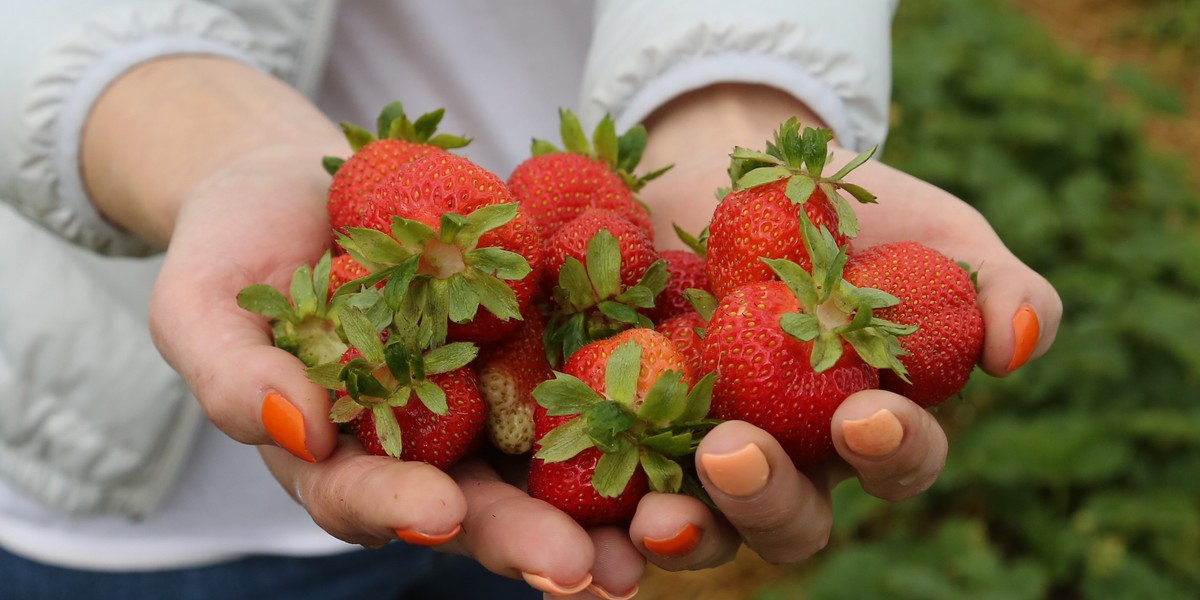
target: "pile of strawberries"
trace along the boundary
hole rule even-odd
[[[398,102],[381,112],[377,134],[343,123],[353,151],[349,158],[324,161],[332,176],[328,200],[332,248],[316,265],[299,265],[287,294],[261,283],[240,292],[238,305],[269,318],[276,345],[300,357],[313,381],[331,390],[331,419],[353,433],[369,452],[446,468],[468,455],[491,450],[529,457],[528,492],[566,511],[584,526],[626,522],[647,491],[705,494],[695,474],[693,454],[704,433],[725,419],[745,420],[773,434],[800,469],[832,457],[830,422],[835,407],[851,393],[874,387],[897,391],[929,408],[960,392],[979,358],[984,330],[972,276],[962,265],[914,241],[851,250],[858,224],[847,198],[874,203],[874,195],[843,179],[871,156],[865,152],[832,175],[825,175],[830,132],[784,122],[763,151],[733,149],[730,181],[707,229],[695,236],[679,231],[693,251],[658,250],[648,211],[636,192],[667,169],[634,175],[647,139],[640,125],[618,136],[611,118],[602,119],[590,138],[570,111],[559,111],[563,148],[535,139],[531,155],[504,180],[453,151],[470,140],[437,133],[441,110],[410,120]]]

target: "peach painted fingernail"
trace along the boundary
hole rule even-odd
[[[588,588],[592,582],[592,577],[590,573],[579,583],[568,586],[561,585],[544,576],[522,572],[522,577],[530,586],[543,592],[556,596],[566,596],[578,593]]]
[[[316,463],[315,459],[306,447],[306,433],[303,415],[298,408],[277,392],[269,391],[264,398],[261,410],[261,418],[268,435],[281,447],[287,450],[295,456],[311,463]]]
[[[456,525],[454,529],[447,534],[437,535],[433,535],[406,529],[399,529],[393,530],[399,539],[410,544],[424,546],[437,546],[446,543],[455,537],[461,530],[461,525]]]
[[[687,555],[698,546],[702,536],[701,530],[691,523],[687,524],[671,537],[658,539],[646,537],[643,538],[643,544],[646,549],[658,555],[669,557],[681,557]]]
[[[602,587],[594,583],[588,586],[588,591],[604,600],[629,600],[636,596],[639,591],[639,587],[636,583],[632,589],[632,590],[623,595],[615,595],[609,592]]]
[[[904,427],[894,413],[887,409],[881,409],[865,419],[845,420],[842,424],[842,432],[847,447],[855,453],[868,458],[881,458],[889,455],[899,448],[904,436]]]
[[[1032,355],[1036,347],[1040,334],[1040,324],[1037,314],[1029,304],[1022,304],[1017,311],[1013,319],[1013,326],[1015,345],[1013,356],[1007,371],[1012,372],[1024,365]]]
[[[701,460],[710,481],[720,491],[730,496],[739,497],[747,497],[756,494],[766,486],[770,471],[765,455],[755,444],[751,443],[739,450],[726,454],[702,454]]]

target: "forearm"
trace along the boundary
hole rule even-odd
[[[297,165],[296,177],[311,178],[313,187],[327,186],[327,177],[320,168],[321,155],[344,152],[345,140],[336,127],[302,96],[283,83],[248,66],[222,58],[186,56],[160,59],[135,67],[111,85],[94,105],[83,135],[81,160],[85,183],[96,206],[108,219],[156,244],[165,246],[171,235],[180,206],[202,181],[238,160],[257,155],[286,157]]]

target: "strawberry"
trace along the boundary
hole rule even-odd
[[[633,328],[610,338],[590,343],[575,353],[553,380],[542,383],[533,391],[540,408],[535,413],[537,440],[528,478],[529,495],[549,502],[586,527],[629,522],[640,499],[649,491],[672,493],[686,489],[699,490],[689,465],[702,432],[714,424],[706,418],[713,379],[710,375],[691,385],[692,374],[682,354],[664,337],[651,329]]]
[[[540,235],[547,238],[560,227],[588,208],[599,208],[615,211],[639,227],[652,239],[654,234],[647,209],[634,196],[646,183],[667,170],[662,169],[643,176],[632,175],[646,144],[646,133],[644,127],[636,126],[618,138],[613,120],[607,116],[598,124],[593,135],[594,142],[589,140],[577,118],[568,110],[560,110],[560,131],[566,152],[547,141],[535,139],[532,146],[532,156],[519,164],[509,176],[508,183],[514,195],[528,211]]]
[[[332,297],[341,286],[349,282],[369,276],[370,272],[350,255],[343,253],[333,257],[331,268],[329,286],[329,296]]]
[[[800,215],[832,232],[838,245],[844,245],[857,234],[858,227],[855,213],[840,192],[845,191],[861,202],[873,202],[875,197],[861,187],[843,181],[844,176],[871,157],[875,149],[862,153],[835,174],[827,177],[822,174],[827,158],[827,144],[832,138],[829,130],[806,128],[801,134],[799,122],[794,118],[782,124],[764,153],[736,147],[730,169],[735,187],[723,196],[715,210],[708,230],[707,247],[707,272],[712,290],[719,298],[741,284],[774,279],[774,273],[760,258],[786,259],[808,268],[811,261],[805,250]]]
[[[546,281],[558,281],[551,292],[547,310],[546,346],[552,365],[558,365],[580,347],[592,341],[603,339],[631,327],[653,327],[652,321],[641,312],[652,308],[666,281],[666,262],[661,260],[647,237],[636,227],[611,211],[589,209],[560,229],[546,246]]]
[[[712,417],[743,420],[762,428],[776,438],[798,468],[810,467],[834,454],[829,425],[834,411],[847,396],[861,390],[878,387],[880,368],[891,368],[903,373],[897,336],[912,330],[875,317],[872,311],[896,304],[898,299],[878,290],[856,288],[841,278],[846,252],[836,246],[833,235],[826,229],[817,234],[811,222],[803,219],[807,238],[819,238],[822,243],[806,243],[813,265],[811,274],[795,262],[767,258],[766,262],[779,280],[748,283],[733,289],[721,299],[710,320],[702,345],[703,368],[717,374],[712,401]]]
[[[665,261],[668,276],[664,290],[657,296],[654,308],[647,311],[647,315],[654,323],[659,323],[674,316],[693,311],[692,304],[687,295],[689,288],[711,293],[711,288],[708,281],[705,258],[692,251],[684,250],[665,250],[658,254]]]
[[[244,309],[268,317],[274,345],[290,352],[310,367],[337,360],[347,347],[338,333],[338,315],[342,299],[332,299],[329,292],[334,278],[334,265],[337,261],[327,251],[314,267],[302,263],[294,272],[287,296],[267,284],[253,284],[239,291],[235,301]]]
[[[365,313],[354,305],[343,312],[343,326],[351,344],[337,365],[325,365],[309,370],[310,378],[335,392],[336,400],[330,411],[331,421],[349,424],[350,429],[369,453],[426,462],[445,470],[477,447],[484,426],[485,408],[474,373],[468,365],[477,355],[479,347],[467,342],[457,342],[422,351],[420,345],[421,337],[404,328],[378,330]]]
[[[485,346],[473,364],[479,380],[480,390],[487,407],[486,433],[493,446],[508,454],[522,454],[530,450],[535,439],[534,422],[535,401],[531,393],[537,385],[554,377],[547,357],[543,342],[545,324],[539,310],[532,307],[524,313],[524,321],[513,334],[497,342]]]
[[[900,359],[907,370],[910,382],[905,382],[893,373],[881,372],[880,387],[906,396],[926,408],[934,406],[956,394],[964,387],[981,355],[984,335],[984,323],[972,277],[962,266],[936,250],[916,242],[907,241],[874,246],[852,256],[845,268],[845,278],[854,285],[879,289],[901,298],[898,305],[875,311],[878,317],[898,323],[917,326],[915,333],[900,338],[900,345],[908,354]]]
[[[702,332],[707,329],[708,323],[695,309],[675,315],[657,324],[654,329],[670,340],[685,358],[687,364],[693,373],[700,373],[704,372],[702,353]]]
[[[336,233],[348,227],[367,227],[367,214],[375,189],[379,183],[391,177],[401,166],[427,154],[465,146],[471,141],[463,136],[434,135],[445,111],[441,109],[423,115],[413,122],[408,119],[400,102],[392,102],[383,109],[377,121],[377,135],[355,125],[344,122],[340,124],[352,149],[352,155],[346,159],[327,157],[323,163],[332,176],[328,194],[327,209],[331,226]]]
[[[373,207],[377,228],[351,228],[337,242],[373,274],[357,282],[361,285],[388,279],[384,290],[394,311],[403,302],[415,303],[435,331],[434,345],[449,339],[486,343],[500,339],[518,327],[521,311],[532,301],[540,280],[541,242],[500,178],[462,157],[445,152],[421,157],[398,170],[394,177],[378,186]]]

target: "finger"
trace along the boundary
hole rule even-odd
[[[835,411],[832,424],[832,437],[838,453],[855,472],[865,491],[882,499],[895,501],[907,498],[927,489],[939,475],[947,457],[947,440],[943,429],[930,413],[904,397],[883,390],[867,390],[850,395]]]
[[[593,578],[585,593],[604,600],[626,600],[635,596],[639,590],[638,584],[644,572],[645,559],[631,541],[625,527],[607,526],[588,529],[595,551],[595,557],[591,573]]]
[[[699,475],[715,504],[740,534],[745,543],[765,560],[775,563],[794,563],[810,557],[827,544],[832,521],[831,500],[823,479],[817,484],[797,471],[778,443],[765,431],[741,421],[728,421],[713,429],[700,444],[697,454]]]
[[[445,548],[473,557],[492,572],[524,580],[536,589],[558,596],[566,596],[584,591],[592,582],[592,570],[596,555],[593,541],[587,532],[565,513],[502,480],[494,469],[480,459],[460,463],[449,470],[461,487],[468,507],[462,533]]]
[[[260,453],[271,472],[292,497],[307,510],[316,524],[333,536],[348,542],[372,547],[397,539],[422,545],[437,545],[457,536],[467,511],[466,501],[457,484],[446,474],[431,465],[366,454],[361,447],[348,439],[327,460],[314,464],[301,460],[274,446],[260,446]]]
[[[662,494],[652,493],[642,499],[629,529],[629,538],[642,549],[645,556],[658,567],[668,571],[696,570],[718,566],[733,560],[741,544],[739,533],[726,521],[717,515],[698,499],[680,494]]]
[[[985,324],[984,346],[981,367],[992,376],[1004,376],[1018,369],[1028,361],[1045,353],[1053,343],[1063,312],[1062,300],[1049,282],[1020,262],[1014,259],[1006,262],[979,265],[979,298]]]

